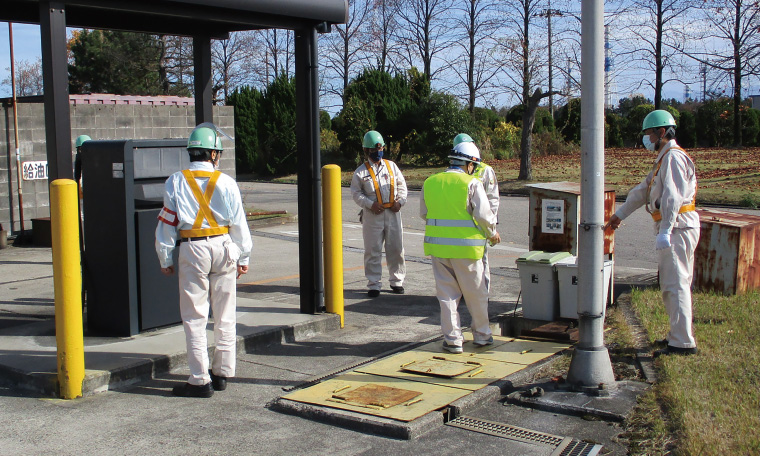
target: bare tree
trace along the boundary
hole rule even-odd
[[[546,67],[546,62],[542,59],[544,46],[531,44],[531,21],[540,15],[541,2],[537,0],[514,0],[503,3],[503,16],[510,25],[506,28],[515,31],[513,35],[502,40],[502,49],[505,58],[504,63],[505,74],[512,84],[508,84],[504,87],[514,92],[521,104],[525,106],[521,136],[520,169],[518,176],[518,180],[532,180],[532,131],[535,121],[535,114],[541,100],[546,97],[561,93],[557,91],[545,92],[540,88],[543,83],[541,71]]]
[[[263,38],[265,45],[264,51],[265,74],[264,85],[267,85],[276,78],[279,73],[284,72],[288,75],[292,73],[291,69],[293,64],[294,54],[293,45],[294,47],[294,37],[292,32],[286,30],[268,29],[263,32]]]
[[[654,73],[654,79],[638,79],[637,86],[645,84],[654,90],[654,104],[656,109],[661,109],[662,93],[664,85],[671,81],[684,81],[684,75],[688,74],[683,65],[679,64],[678,59],[682,57],[687,39],[686,32],[689,28],[687,23],[689,10],[694,6],[693,2],[686,0],[633,0],[625,14],[618,15],[618,19],[625,22],[624,30],[628,38],[622,42],[623,48],[617,53],[618,57],[637,62],[640,69]],[[665,79],[666,70],[675,76]],[[629,71],[633,65],[628,65]]]
[[[400,0],[370,0],[374,4],[371,10],[370,27],[370,34],[369,51],[376,56],[376,65],[379,70],[384,71],[389,71],[395,67],[393,57],[397,54],[393,51],[394,37],[393,30],[397,28],[398,22],[397,16],[400,5]]]
[[[452,0],[407,0],[399,10],[399,20],[397,37],[403,48],[402,58],[406,61],[408,67],[418,66],[415,64],[421,61],[424,74],[431,82],[446,65],[434,68],[434,61],[453,45],[449,32],[450,13],[452,6]]]
[[[162,50],[162,55],[160,65],[164,72],[165,80],[176,87],[178,92],[186,91],[189,95],[192,89],[193,73],[194,69],[193,64],[193,54],[192,37],[186,37],[165,35],[161,36]]]
[[[255,32],[251,31],[232,32],[228,39],[213,41],[211,50],[213,71],[213,85],[214,99],[218,102],[225,102],[233,90],[251,80],[250,67],[245,64],[255,60],[255,56],[260,54],[261,45]]]
[[[760,6],[757,1],[735,0],[706,0],[702,10],[708,27],[704,27],[705,32],[700,42],[704,44],[702,49],[689,53],[691,57],[707,67],[722,71],[733,77],[733,119],[734,143],[738,146],[742,145],[741,119],[742,85],[743,78],[760,75]],[[727,45],[722,49],[707,49],[706,46],[722,42]]]
[[[43,85],[41,59],[38,57],[36,61],[22,60],[15,65],[15,74],[16,94],[19,96],[25,96],[38,95],[43,93]],[[10,73],[10,68],[5,68],[9,74],[8,78],[4,79],[1,83],[10,87],[12,83]]]
[[[371,8],[370,0],[349,0],[349,17],[347,23],[335,25],[331,34],[321,36],[322,66],[333,75],[333,78],[328,78],[324,88],[327,93],[341,98],[342,103],[345,103],[344,94],[352,75],[358,73],[354,69],[360,61],[364,59],[366,48],[369,43],[369,37],[367,32]],[[337,85],[332,81],[338,80]]]
[[[501,20],[496,14],[496,8],[499,3],[494,0],[464,0],[461,6],[454,8],[462,13],[453,19],[454,26],[458,32],[458,39],[454,44],[463,50],[454,63],[453,70],[457,84],[463,83],[466,89],[465,99],[470,112],[474,111],[476,99],[480,96],[486,96],[489,89],[495,88],[493,83],[499,71],[499,66],[494,57],[494,51],[497,44],[494,34],[498,28]]]

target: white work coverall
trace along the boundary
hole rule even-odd
[[[190,376],[187,382],[193,385],[203,385],[210,382],[207,338],[206,331],[210,304],[213,312],[215,349],[211,368],[215,375],[234,378],[236,365],[236,266],[248,265],[252,242],[238,186],[232,177],[222,174],[217,181],[209,206],[219,226],[229,226],[229,233],[214,237],[192,240],[182,240],[180,245],[178,270],[180,295],[180,311],[186,336],[187,354]],[[191,229],[199,211],[199,205],[182,173],[178,171],[168,178],[165,184],[164,204],[156,231],[156,248],[161,267],[166,268],[172,266],[172,253],[181,230]],[[214,166],[209,162],[190,162],[189,170],[214,171]],[[201,189],[204,193],[210,178],[196,178]],[[203,228],[209,228],[208,221],[204,219]]]
[[[474,174],[482,181],[487,196],[489,205],[496,218],[496,222],[498,225],[498,211],[500,199],[498,183],[495,174],[495,172],[491,166],[485,166],[482,163],[477,166],[483,167],[483,172],[478,172],[478,169]],[[486,251],[483,257],[484,276],[486,281],[486,286],[490,292],[490,267],[488,259],[488,246],[486,246]]]
[[[369,290],[380,290],[382,275],[382,253],[384,244],[391,286],[402,286],[406,272],[403,242],[403,230],[401,212],[394,212],[390,209],[386,209],[380,214],[373,213],[371,207],[377,200],[374,184],[365,162],[356,169],[350,187],[353,199],[358,206],[362,208],[360,219],[362,227],[364,246],[364,263],[365,275],[368,281],[367,286]],[[375,174],[383,203],[389,202],[390,194],[390,175],[386,165],[386,161],[390,166],[393,174],[395,199],[402,207],[406,204],[407,196],[407,189],[405,180],[398,166],[390,160],[380,160],[379,164],[370,162]]]
[[[460,316],[457,309],[460,300],[463,296],[472,319],[471,326],[474,341],[486,342],[491,335],[488,311],[488,290],[485,280],[482,260],[455,258],[439,258],[432,256],[432,264],[436,287],[436,296],[439,301],[441,312],[441,329],[445,340],[448,345],[462,346],[464,339],[462,333]],[[468,186],[467,211],[489,239],[495,232],[496,216],[490,208],[487,195],[480,180],[474,178]],[[423,190],[420,196],[420,217],[426,221],[428,212]],[[464,171],[457,167],[447,169],[446,173],[463,173]]]
[[[659,277],[663,301],[670,320],[670,331],[667,337],[670,346],[682,348],[692,348],[696,346],[692,328],[692,306],[691,285],[693,274],[694,253],[700,236],[700,221],[696,210],[678,214],[681,207],[693,203],[697,186],[695,167],[691,159],[683,152],[679,150],[675,140],[670,140],[662,148],[655,161],[655,166],[662,159],[660,168],[653,180],[654,168],[643,181],[630,191],[624,204],[617,209],[616,214],[620,219],[624,219],[640,207],[646,205],[649,211],[659,210],[662,217],[661,222],[654,222],[655,234],[670,234],[671,247],[657,251],[659,270]]]

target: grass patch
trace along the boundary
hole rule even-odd
[[[669,452],[691,455],[760,454],[760,372],[760,294],[754,292],[739,296],[722,296],[704,293],[694,293],[694,329],[700,352],[697,356],[668,356],[657,359],[654,364],[658,372],[658,382],[650,393],[641,400],[629,423],[628,437],[635,439],[631,446],[639,448],[631,454],[665,454]],[[658,290],[633,290],[632,303],[651,341],[664,337],[668,330],[668,321]]]

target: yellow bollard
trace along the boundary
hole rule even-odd
[[[325,299],[327,312],[339,314],[340,318],[340,327],[344,328],[344,306],[342,232],[341,168],[336,165],[325,165],[322,169],[322,177],[323,231]]]
[[[82,284],[79,242],[79,230],[78,194],[76,181],[67,179],[57,179],[50,184],[50,203],[55,303],[55,319],[57,350],[57,362],[60,396],[64,399],[71,399],[81,397],[84,377],[84,350],[81,290]]]

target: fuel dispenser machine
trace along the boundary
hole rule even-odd
[[[163,206],[164,181],[172,174],[190,166],[185,139],[167,139],[163,140],[129,140],[87,141],[82,147],[82,170],[84,237],[83,271],[86,294],[87,328],[96,335],[128,337],[149,329],[180,323],[178,279],[177,272],[170,276],[162,275],[155,249],[155,232],[158,214]],[[176,265],[178,249],[175,249],[174,265]]]

